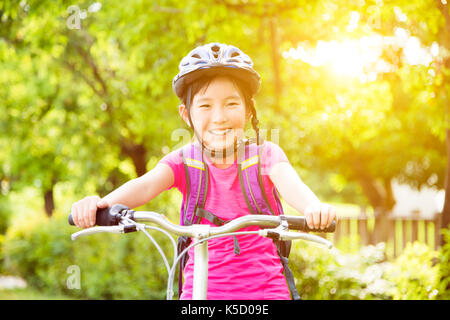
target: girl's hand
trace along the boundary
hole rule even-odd
[[[105,208],[110,206],[108,202],[104,200],[97,196],[89,196],[73,204],[71,212],[73,220],[76,226],[81,228],[85,228],[94,227],[96,220],[96,213],[98,208]]]
[[[320,203],[315,203],[307,206],[304,212],[308,227],[311,229],[323,229],[327,228],[331,224],[333,220],[337,220],[336,211],[335,207],[330,205],[318,202]]]

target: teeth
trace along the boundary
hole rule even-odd
[[[210,130],[209,132],[215,135],[223,135],[231,131],[231,129],[226,129],[224,130]]]

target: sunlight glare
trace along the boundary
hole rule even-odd
[[[291,48],[287,51],[283,52],[283,57],[286,59],[300,60],[314,67],[328,67],[331,72],[337,75],[358,79],[362,83],[375,81],[378,74],[382,73],[393,72],[397,67],[382,58],[384,48],[392,47],[402,49],[403,61],[410,65],[423,65],[428,66],[439,53],[439,47],[437,43],[433,43],[430,47],[424,47],[418,38],[410,35],[408,31],[402,28],[396,28],[394,36],[383,36],[376,34],[369,36],[364,36],[359,39],[345,39],[339,42],[335,40],[328,41],[318,40],[315,47],[306,42],[299,44],[297,48]]]

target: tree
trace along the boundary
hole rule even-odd
[[[364,82],[331,72],[328,66],[317,67],[285,57],[286,51],[299,45],[313,47],[321,41],[359,39],[365,36],[390,36],[399,26],[420,38],[423,44],[429,46],[434,42],[442,43],[443,17],[435,2],[387,2],[371,1],[350,3],[339,1],[216,1],[131,1],[125,6],[117,0],[99,7],[99,3],[81,2],[74,6],[69,1],[57,1],[3,2],[0,8],[0,64],[2,88],[9,88],[0,92],[5,112],[1,116],[2,144],[9,143],[10,154],[3,156],[11,169],[1,171],[16,188],[26,185],[39,186],[51,212],[52,190],[60,181],[73,181],[83,196],[85,184],[94,183],[99,194],[107,193],[125,181],[146,172],[149,159],[162,156],[162,151],[180,142],[170,140],[173,130],[183,125],[176,108],[178,102],[170,85],[182,57],[197,45],[217,41],[236,45],[251,56],[263,82],[261,92],[256,96],[258,112],[263,126],[280,129],[280,141],[290,160],[314,190],[331,191],[323,184],[331,184],[338,195],[345,191],[363,204],[370,204],[377,213],[377,230],[386,230],[380,226],[394,204],[391,186],[391,179],[400,179],[418,188],[422,185],[443,186],[445,165],[443,130],[446,126],[440,115],[446,98],[448,68],[443,61],[434,61],[432,66],[435,76],[430,75],[430,67],[405,64],[401,46],[383,46],[382,61],[393,68],[389,71],[377,72],[377,80]],[[396,14],[400,11],[413,18],[399,22]],[[422,19],[430,28],[424,31]],[[356,26],[348,27],[359,16]]]
[[[429,119],[429,132],[441,141],[446,143],[439,146],[442,151],[446,150],[446,173],[441,175],[440,187],[445,186],[445,197],[444,206],[441,219],[442,228],[450,228],[450,188],[449,184],[450,178],[450,105],[448,96],[450,91],[450,56],[448,53],[450,49],[450,14],[449,7],[446,1],[436,0],[429,0],[427,1],[421,1],[393,3],[389,5],[390,9],[404,12],[405,18],[402,25],[425,44],[430,45],[434,44],[436,48],[439,48],[439,54],[433,62],[430,67],[434,75],[432,81],[422,85],[422,90],[431,93],[434,101],[429,101],[432,107],[430,112],[426,112]],[[445,240],[441,234],[441,246]],[[441,182],[445,179],[445,185]],[[445,153],[442,158],[445,159]]]
[[[387,241],[387,229],[386,224],[389,212],[395,204],[392,193],[391,181],[395,178],[419,188],[423,185],[442,187],[445,167],[441,130],[436,128],[439,123],[439,108],[430,94],[429,82],[431,77],[428,68],[405,63],[401,48],[383,47],[382,61],[391,66],[391,71],[378,73],[376,81],[361,83],[350,78],[330,73],[330,66],[314,67],[291,61],[285,69],[287,74],[285,82],[293,85],[285,90],[282,115],[291,114],[293,120],[301,125],[284,130],[284,141],[300,136],[300,143],[305,145],[302,156],[296,157],[307,167],[338,173],[344,181],[357,181],[364,195],[375,211],[376,219],[374,242]],[[386,5],[369,2],[343,6],[337,1],[315,4],[315,19],[306,20],[307,26],[298,23],[285,26],[285,34],[281,41],[290,49],[300,43],[307,46],[326,40],[357,39],[364,36],[386,36],[394,34],[395,28],[403,25],[396,20],[395,14],[401,4],[397,2]],[[414,14],[433,18],[433,9],[420,7],[418,2],[413,9]],[[352,15],[359,17],[358,27],[352,28],[347,27]],[[299,144],[293,142],[289,154],[297,152]],[[293,32],[293,30],[308,30],[307,35]],[[299,12],[292,12],[291,16],[299,16]],[[280,126],[288,127],[283,119]],[[297,22],[302,20],[297,17],[292,20]],[[424,117],[431,120],[423,122]]]

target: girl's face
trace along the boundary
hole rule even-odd
[[[230,79],[226,77],[216,77],[210,82],[209,86],[203,88],[194,96],[191,107],[191,118],[194,128],[198,135],[202,140],[205,146],[212,150],[222,150],[232,146],[236,138],[241,139],[243,135],[245,124],[251,114],[246,114],[245,101],[240,91]],[[180,105],[179,111],[184,120],[189,124],[186,107],[184,105]]]

